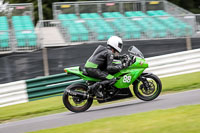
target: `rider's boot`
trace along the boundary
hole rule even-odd
[[[113,79],[101,81],[102,82],[97,82],[89,86],[88,85],[89,90],[92,90],[96,96],[102,98],[103,96],[102,90],[103,86],[107,85],[111,86],[112,85],[116,82],[116,78],[113,78]]]

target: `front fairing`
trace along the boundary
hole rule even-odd
[[[134,63],[127,68],[122,70],[114,75],[115,77],[119,77],[121,79],[117,80],[117,82],[113,85],[117,88],[126,88],[130,86],[143,72],[147,67],[148,69],[148,64],[145,59],[137,57],[136,56],[136,60],[135,63]]]

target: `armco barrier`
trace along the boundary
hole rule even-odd
[[[165,77],[177,75],[194,72],[200,71],[200,49],[195,49],[197,50],[193,50],[182,52],[172,54],[164,55],[156,57],[147,58],[147,60],[149,63],[149,67],[146,71],[151,72],[159,76],[160,77]]]
[[[60,73],[62,74],[53,75],[45,77],[38,78],[32,79],[26,81],[27,86],[27,90],[29,101],[31,101],[39,99],[42,97],[56,94],[61,93],[62,93],[67,86],[75,82],[84,82],[77,76],[72,75],[68,75],[65,73]]]
[[[28,102],[28,97],[26,89],[26,82],[24,81],[16,81],[18,82],[13,82],[5,84],[0,85],[0,107],[2,107],[15,104],[21,103]]]
[[[53,95],[61,94],[65,88],[72,83],[85,82],[78,77],[73,75],[67,75],[66,73],[62,73],[60,74],[59,74],[43,77],[21,81],[14,82],[0,85],[0,107],[26,102],[48,97]],[[166,55],[164,55],[156,57],[147,58],[147,62],[149,63],[149,67],[151,67],[147,69],[148,72],[152,72],[160,77],[165,77],[170,76],[187,73],[193,72],[200,71],[200,49],[195,49],[197,50],[194,50],[182,52]]]

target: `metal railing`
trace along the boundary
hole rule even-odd
[[[39,40],[38,36],[37,38],[37,32],[36,34],[35,30],[15,30],[12,28],[11,27],[9,31],[0,31],[0,54],[2,54],[14,52],[32,52],[32,51],[40,49],[41,47]],[[21,35],[17,37],[17,33],[19,33],[20,31]],[[6,33],[6,37],[5,35]]]
[[[12,51],[11,38],[10,39],[11,35],[10,37],[11,32],[8,30],[6,31],[0,31],[0,52],[3,53],[1,52],[6,53],[8,53]]]
[[[95,13],[112,12],[119,12],[123,13],[127,11],[144,11],[144,12],[148,10],[164,10],[164,4],[167,2],[164,0],[157,0],[156,3],[151,1],[141,0],[130,0],[122,1],[116,0],[118,1],[90,1],[72,2],[57,2],[53,3],[53,13],[54,19],[57,19],[57,16],[62,13],[67,14],[72,13],[78,15],[82,13],[92,13],[97,12]]]
[[[190,12],[174,4],[167,1],[164,1],[164,7],[165,11],[171,14],[178,15],[183,15],[190,14],[194,14]]]
[[[197,14],[195,18],[196,22],[196,26],[195,27],[197,35],[200,36],[200,14]]]
[[[8,4],[7,7],[7,15],[8,17],[15,16],[23,16],[28,15],[26,16],[31,16],[31,17],[34,22],[34,13],[33,15],[34,11],[34,8],[33,3],[21,3],[19,4]]]
[[[167,1],[165,0],[159,0],[153,1],[149,0],[125,0],[121,1],[118,0],[114,1],[91,1],[71,2],[57,2],[53,3],[53,13],[54,19],[57,19],[57,16],[62,13],[65,14],[73,13],[74,14],[79,15],[82,13],[92,13],[97,12],[95,13],[112,12],[118,12],[123,13],[127,11],[141,11],[145,12],[149,10],[164,10],[168,12],[173,14],[178,15],[192,14],[192,13]]]
[[[199,35],[197,33],[199,29],[199,15],[195,16],[195,15],[180,15],[178,16],[153,16],[133,17],[111,18],[88,19],[83,19],[79,18],[74,20],[60,20],[62,21],[54,20],[40,21],[37,26],[37,29],[39,29],[39,35],[42,45],[53,45],[58,46],[62,44],[73,44],[87,42],[104,41],[108,39],[112,35],[116,35],[121,37],[125,40],[137,40],[160,39],[173,39],[178,38],[195,37]],[[167,23],[166,19],[172,19],[173,25]],[[105,28],[98,24],[99,20],[104,23]],[[94,22],[92,26],[90,25],[90,21]],[[83,31],[80,29],[83,28]]]
[[[61,27],[61,25],[60,21],[56,20],[42,20],[44,21],[39,21],[36,26],[36,32],[38,35],[38,39],[41,46],[41,47],[46,46],[44,47],[49,46],[56,46],[65,45],[66,42],[64,38],[63,39],[64,31]]]
[[[35,34],[35,30],[26,29],[26,24],[22,21],[21,25],[20,25],[18,20],[16,25],[18,29],[19,27],[22,26],[20,30],[16,30],[14,27],[14,23],[16,23],[12,21],[12,17],[15,16],[30,16],[30,21],[34,22],[33,7],[33,3],[21,3],[19,4],[8,4],[5,9],[3,13],[1,15],[5,16],[7,18],[8,28],[10,30],[6,31],[0,31],[0,54],[3,54],[9,52],[31,52],[31,51],[39,49],[40,47],[37,37],[37,34]],[[8,35],[4,36],[5,32],[7,34],[8,32]],[[17,36],[18,32],[21,35]]]
[[[111,35],[117,35],[121,37],[125,40],[137,40],[160,39],[171,39],[176,38],[195,37],[199,37],[200,27],[200,15],[181,15],[177,16],[173,16],[173,17],[189,26],[183,29],[179,28],[178,27],[178,23],[173,25],[177,25],[173,31],[169,25],[162,23],[162,20],[165,20],[169,18],[169,16],[154,16],[134,17],[112,18],[107,18],[93,19],[94,20],[96,21],[100,20],[105,22],[112,30],[111,32],[106,31],[102,31],[96,32],[98,31],[93,29],[98,28],[98,26],[96,26],[92,27],[88,25],[88,21],[92,20],[92,19],[83,19],[79,18],[76,20],[61,20],[63,21],[55,20],[48,20],[40,21],[38,22],[35,30],[38,35],[38,43],[46,47],[51,46],[60,46],[72,44],[78,44],[86,42],[105,41]],[[80,24],[84,26],[87,30],[88,32],[84,33],[80,33],[80,31],[78,35],[80,37],[77,39],[73,39],[71,38],[77,35],[73,34],[70,35],[69,29],[69,26],[63,25],[63,23],[71,23],[72,21],[76,24],[80,25]],[[124,30],[130,27],[125,24],[120,27],[125,29],[121,30],[120,30],[118,26],[117,28],[114,22],[119,20],[123,20],[131,22],[134,26],[138,27],[138,32],[133,29],[134,30],[129,32]],[[139,21],[143,20],[144,19],[152,19],[155,21],[149,21],[148,20],[146,29],[140,25],[139,26]],[[156,24],[160,24],[164,26],[164,28],[158,29],[153,28],[155,29],[150,28],[153,26],[156,27]],[[129,33],[134,35],[130,36],[131,37],[126,36],[126,34],[130,34]],[[82,36],[84,38],[79,38]],[[103,36],[104,34],[104,37],[100,37]],[[79,29],[76,30],[79,31]]]
[[[12,51],[19,52],[31,52],[37,50],[41,48],[39,41],[39,40],[35,31],[36,30],[14,30],[13,28],[12,32],[13,31],[12,35],[11,39],[12,37],[12,42],[13,48],[12,46]],[[19,35],[18,37],[17,33],[21,33],[20,37]]]

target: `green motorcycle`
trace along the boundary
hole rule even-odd
[[[88,90],[88,85],[90,85],[101,80],[97,79],[88,76],[86,72],[83,68],[79,67],[72,67],[63,69],[69,74],[72,74],[78,76],[82,79],[83,79],[84,83],[78,83],[72,84],[65,89],[63,96],[63,102],[66,108],[73,112],[81,112],[85,111],[90,108],[93,102],[93,100],[97,100],[100,103],[102,103],[121,99],[128,98],[133,96],[131,89],[133,89],[134,94],[140,99],[146,101],[150,101],[158,97],[162,89],[162,84],[159,78],[155,75],[151,73],[144,73],[144,69],[148,68],[148,64],[145,60],[143,55],[135,46],[131,46],[128,50],[129,54],[125,57],[128,57],[121,60],[117,62],[120,63],[128,63],[129,67],[126,68],[115,74],[113,76],[117,78],[117,82],[113,85],[111,86],[104,86],[103,91],[102,91],[104,96],[103,98],[99,98],[95,96],[94,92]]]

